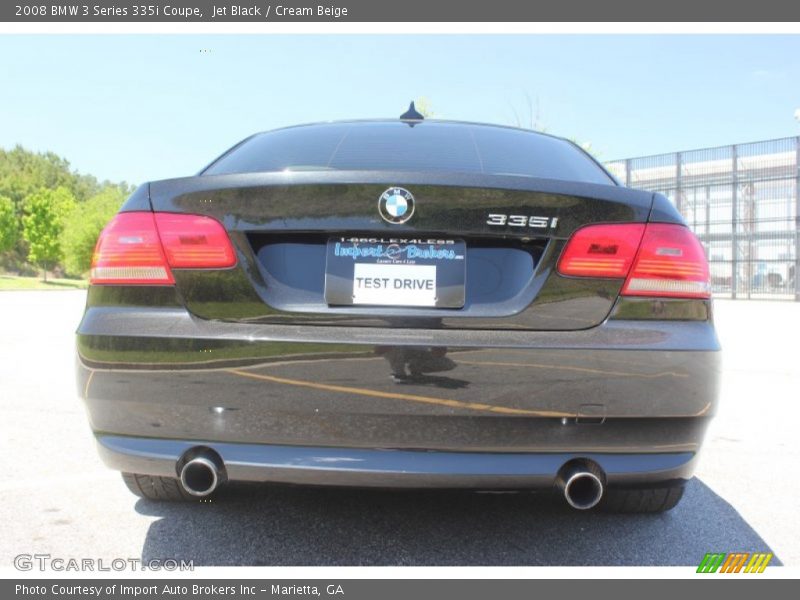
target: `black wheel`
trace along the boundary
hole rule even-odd
[[[198,501],[197,497],[190,494],[184,490],[178,479],[158,476],[152,476],[130,473],[122,473],[123,480],[130,491],[140,497],[151,500],[160,501]]]
[[[669,511],[679,503],[684,493],[684,485],[679,486],[633,489],[613,489],[607,490],[600,504],[601,508],[607,512],[626,513],[659,513]]]

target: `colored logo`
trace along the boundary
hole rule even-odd
[[[737,573],[741,572],[746,573],[763,573],[773,556],[773,553],[707,553],[704,557],[697,569],[696,573]]]
[[[379,198],[379,211],[382,218],[386,221],[393,224],[400,224],[409,220],[414,213],[415,203],[413,195],[406,189],[397,187],[393,187],[386,190]]]
[[[451,247],[440,247],[432,244],[424,245],[417,245],[411,244],[407,245],[391,244],[387,246],[380,244],[351,244],[336,242],[334,246],[334,256],[339,257],[350,257],[354,260],[365,258],[372,258],[379,259],[379,262],[413,262],[418,259],[433,260],[463,260],[463,254],[458,254]]]

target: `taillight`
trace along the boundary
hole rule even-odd
[[[129,212],[116,215],[100,235],[93,255],[90,284],[175,284],[170,268],[227,268],[236,265],[236,257],[226,232],[220,223],[210,217],[168,213]]]
[[[155,213],[155,220],[160,237],[169,265],[174,268],[212,268],[219,269],[233,267],[236,263],[236,257],[227,233],[219,222],[209,217],[194,215],[167,213]]]
[[[100,235],[93,256],[90,283],[95,284],[173,284],[174,280],[166,262],[156,227],[153,212],[130,212],[117,214]]]
[[[692,298],[709,298],[711,294],[708,263],[701,243],[687,227],[668,224],[648,224],[634,265],[621,291],[622,295],[631,296],[685,297]]]
[[[626,279],[620,294],[626,296],[644,296],[698,298],[710,298],[709,272],[704,250],[698,239],[687,227],[679,224],[607,224],[586,226],[576,231],[570,239],[558,263],[558,272],[563,275],[577,277],[613,278]]]
[[[579,277],[622,278],[626,277],[635,258],[645,228],[645,224],[604,224],[583,227],[574,233],[563,252],[557,270],[564,275]]]

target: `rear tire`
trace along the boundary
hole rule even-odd
[[[601,509],[607,512],[622,513],[661,513],[673,509],[680,501],[684,492],[684,485],[668,487],[631,489],[613,489],[607,490],[600,504]]]
[[[155,501],[197,501],[198,497],[192,495],[184,490],[178,479],[165,477],[144,475],[131,473],[122,473],[122,477],[125,484],[132,493],[142,498]]]

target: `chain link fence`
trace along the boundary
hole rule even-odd
[[[709,259],[713,291],[716,296],[735,298],[789,299],[800,301],[800,283],[796,275],[800,264],[800,201],[797,196],[800,185],[800,136],[779,139],[613,161],[605,165],[617,178],[629,186],[662,193],[670,199],[703,243]]]

